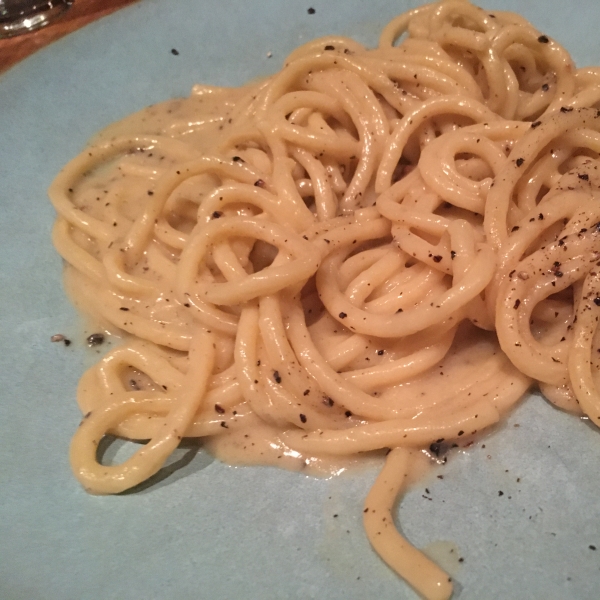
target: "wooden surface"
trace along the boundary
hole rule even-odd
[[[0,73],[4,72],[16,63],[63,36],[82,27],[91,22],[139,0],[75,0],[71,7],[51,24],[36,31],[11,38],[0,40]]]

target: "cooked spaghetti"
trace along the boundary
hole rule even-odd
[[[123,336],[123,342],[83,375],[77,397],[84,417],[71,442],[71,461],[76,477],[91,494],[119,493],[144,481],[157,472],[184,437],[202,438],[210,451],[227,462],[271,464],[313,473],[378,452],[388,451],[385,467],[365,502],[364,523],[370,541],[379,555],[426,599],[445,599],[452,594],[451,578],[399,535],[393,525],[392,508],[416,453],[469,437],[499,421],[536,381],[547,398],[561,409],[599,421],[600,231],[600,68],[576,69],[567,51],[515,14],[482,10],[463,0],[450,0],[422,7],[397,17],[383,29],[378,47],[370,50],[344,37],[320,38],[292,52],[279,74],[239,90],[197,86],[189,97],[152,107],[102,132],[55,180],[49,192],[58,215],[52,240],[67,263],[66,280],[80,307]],[[121,465],[102,465],[97,458],[98,443],[108,434],[146,442]]]

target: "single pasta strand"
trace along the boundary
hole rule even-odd
[[[103,466],[96,461],[96,453],[99,441],[112,425],[135,413],[137,408],[137,401],[129,400],[86,414],[73,438],[70,450],[71,464],[77,476],[85,488],[95,493],[117,493],[140,483],[157,472],[167,458],[178,445],[203,399],[208,380],[213,367],[214,356],[213,345],[213,334],[202,330],[194,336],[190,352],[190,370],[179,403],[170,413],[164,424],[163,431],[121,465],[115,466]],[[149,399],[140,402],[148,405],[151,412],[160,409],[159,400]]]
[[[413,447],[422,447],[438,439],[456,439],[463,433],[487,427],[497,422],[499,418],[498,410],[487,401],[480,401],[466,408],[438,417],[390,420],[362,425],[339,431],[318,431],[306,434],[295,430],[284,433],[282,437],[290,446],[306,452],[325,453],[344,455],[390,447],[401,444]]]
[[[370,543],[382,559],[403,578],[422,596],[428,600],[448,600],[452,594],[453,588],[451,578],[439,567],[413,546],[399,533],[394,524],[392,509],[407,477],[411,452],[405,448],[397,447],[388,452],[384,466],[370,490],[364,503],[363,520],[366,533]]]

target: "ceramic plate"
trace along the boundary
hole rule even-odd
[[[66,37],[0,76],[0,597],[4,600],[138,600],[411,599],[416,597],[371,551],[361,524],[362,502],[377,472],[371,470],[323,481],[269,468],[231,468],[193,450],[178,456],[178,469],[157,484],[132,495],[89,497],[72,477],[67,459],[69,440],[81,417],[74,401],[78,376],[99,356],[85,347],[86,327],[66,299],[61,286],[61,262],[49,240],[54,214],[45,192],[55,174],[99,128],[149,104],[188,93],[195,82],[232,86],[277,71],[289,51],[309,39],[332,33],[349,35],[373,45],[382,23],[417,3],[405,0],[265,0],[249,2],[238,0],[144,0]],[[453,455],[446,465],[414,487],[400,503],[401,527],[410,540],[449,566],[458,584],[454,598],[464,600],[513,599],[592,599],[600,596],[600,435],[586,423],[556,411],[535,394],[524,401],[503,426],[468,449]],[[500,0],[489,8],[519,10],[544,32],[568,46],[579,65],[600,63],[600,5],[596,1]],[[69,336],[72,345],[49,342],[55,332]]]

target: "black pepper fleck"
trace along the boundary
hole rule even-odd
[[[87,337],[87,342],[89,346],[96,346],[101,344],[105,341],[105,337],[104,334],[100,333],[94,333]]]
[[[444,444],[443,446],[444,441],[443,437],[442,439],[438,439],[437,441],[430,444],[429,449],[431,453],[437,457],[438,457],[442,454],[445,454],[447,448]]]

